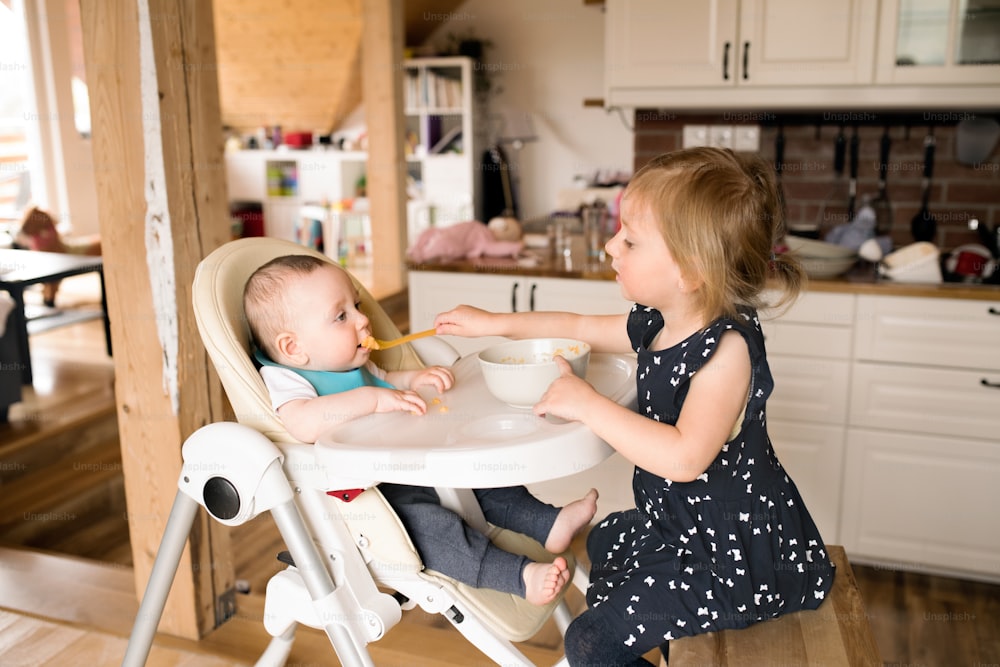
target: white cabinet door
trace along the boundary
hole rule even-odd
[[[1000,387],[984,385],[990,376],[976,371],[862,362],[856,362],[854,366],[850,395],[850,424],[874,429],[990,439],[996,441],[1000,434]],[[992,378],[1000,385],[1000,373],[993,373]]]
[[[666,2],[662,0],[611,0],[607,3],[606,28],[605,86],[616,88],[688,86],[707,87],[733,86],[736,75],[736,23],[738,15],[737,0],[700,0],[696,2]]]
[[[652,0],[609,0],[607,16],[605,81],[610,89],[618,88],[772,86],[868,84],[873,76],[877,14],[877,0],[848,0],[836,4],[823,0],[710,0],[695,2]]]
[[[873,0],[846,0],[839,2],[824,0],[742,0],[740,7],[740,39],[738,47],[737,85],[767,86],[869,84],[873,76],[878,3]]]
[[[1000,447],[995,440],[983,441],[851,428],[848,432],[841,533],[841,540],[852,558],[881,560],[930,571],[968,571],[1000,580],[1000,483]]]
[[[779,355],[771,355],[768,362],[775,381],[775,388],[768,402],[768,412],[771,417],[824,424],[843,425],[847,418],[847,412],[850,365],[848,361],[834,361],[804,357],[794,357]]]
[[[623,298],[617,281],[547,278],[532,278],[527,280],[524,287],[528,298],[527,309],[539,311],[564,311],[590,315],[606,315],[627,313],[633,303]]]
[[[842,425],[837,426],[812,424],[775,419],[769,410],[768,430],[776,455],[799,490],[813,519],[818,527],[825,543],[840,544],[839,532],[844,444],[846,428]]]
[[[858,359],[939,366],[950,368],[958,367],[979,370],[1000,371],[1000,301],[987,301],[906,297],[858,296],[855,337],[855,352]]]
[[[233,151],[225,153],[225,161],[228,196],[231,201],[263,201],[266,197],[266,178],[263,154],[255,151]]]
[[[876,83],[904,85],[945,85],[970,84],[987,86],[982,92],[995,100],[1000,76],[1000,8],[995,1],[972,3],[961,0],[882,0],[876,72]]]

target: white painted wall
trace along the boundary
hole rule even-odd
[[[617,115],[598,108],[584,108],[583,99],[603,97],[604,12],[601,7],[583,5],[582,0],[467,0],[429,37],[428,45],[446,45],[450,34],[475,37],[493,43],[484,53],[484,61],[498,68],[494,83],[503,90],[489,99],[490,111],[531,112],[539,140],[525,145],[520,151],[506,150],[517,184],[521,217],[527,219],[553,211],[558,190],[571,187],[575,174],[591,174],[599,169],[630,171],[633,163],[633,136]]]

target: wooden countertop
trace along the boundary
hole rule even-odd
[[[551,257],[546,248],[530,248],[518,259],[485,257],[476,259],[411,263],[407,265],[410,270],[423,271],[458,272],[517,276],[601,280],[615,280],[615,274],[608,261],[588,260],[580,247],[575,247],[570,257]],[[820,292],[826,292],[995,301],[1000,302],[1000,285],[990,285],[963,283],[902,283],[877,278],[871,265],[861,261],[858,267],[846,275],[832,279],[811,279],[805,289]]]

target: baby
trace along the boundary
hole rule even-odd
[[[440,393],[451,389],[455,378],[449,369],[438,366],[386,373],[369,359],[371,351],[363,344],[371,335],[369,320],[360,309],[360,294],[348,274],[337,265],[311,255],[290,255],[277,258],[260,267],[249,279],[244,292],[244,311],[257,348],[255,353],[275,411],[291,435],[305,442],[314,442],[325,431],[340,423],[373,413],[397,411],[426,414],[427,404],[414,389],[428,386]],[[498,549],[486,536],[467,525],[458,515],[442,506],[433,488],[383,483],[378,487],[401,519],[426,566],[466,584],[520,595],[535,604],[547,604],[556,598],[571,578],[565,558],[558,556],[550,563],[533,562],[525,556]],[[502,528],[514,529],[539,541],[550,553],[562,553],[596,512],[597,492],[592,488],[585,496],[559,509],[535,499],[523,486],[474,490],[487,521]]]

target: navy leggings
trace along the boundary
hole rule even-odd
[[[571,667],[652,667],[652,663],[637,655],[622,643],[621,637],[614,631],[614,627],[603,619],[597,610],[588,609],[570,623],[565,636],[565,655]],[[662,655],[667,656],[668,644],[661,646]]]

